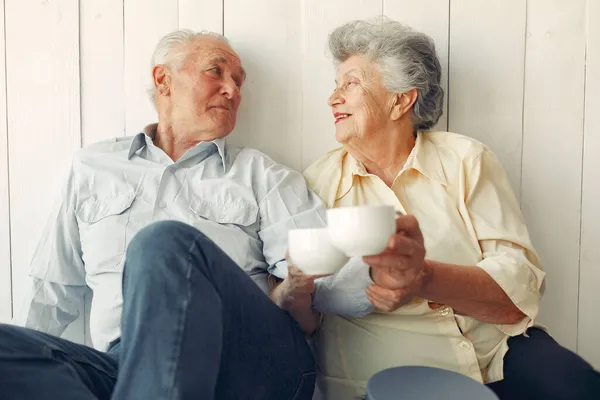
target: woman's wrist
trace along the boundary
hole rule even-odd
[[[427,295],[432,293],[430,291],[432,287],[431,283],[433,279],[435,266],[436,262],[432,260],[425,259],[423,265],[421,283],[420,289],[417,294],[420,297],[424,298],[428,298]]]

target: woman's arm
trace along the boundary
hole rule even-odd
[[[501,287],[481,268],[474,266],[462,266],[426,260],[424,264],[424,272],[423,283],[418,295],[433,302],[448,305],[460,314],[468,315],[481,321],[496,324],[514,324],[522,320],[526,316],[515,305]]]

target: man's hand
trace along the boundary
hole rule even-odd
[[[287,255],[288,261],[288,273],[283,282],[273,288],[270,295],[271,299],[281,308],[288,311],[293,318],[298,322],[305,334],[309,336],[319,327],[321,320],[321,316],[317,311],[312,308],[312,294],[315,289],[315,280],[328,275],[306,275],[300,270],[292,264]]]
[[[399,216],[396,220],[396,234],[390,237],[385,251],[377,255],[363,257],[364,261],[371,267],[371,276],[376,285],[369,286],[366,290],[369,299],[377,310],[390,312],[411,301],[416,294],[420,291],[425,273],[425,252],[423,236],[415,216]]]
[[[285,279],[279,286],[276,295],[273,299],[278,306],[287,310],[291,308],[312,308],[312,294],[315,289],[315,280],[322,277],[328,276],[328,274],[322,275],[305,275],[302,271],[292,264],[287,256],[288,262],[288,273]]]

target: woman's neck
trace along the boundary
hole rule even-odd
[[[391,187],[395,179],[404,166],[415,144],[416,138],[412,129],[407,129],[397,130],[393,132],[382,132],[364,141],[358,139],[348,142],[344,147],[356,160],[363,164],[367,172],[377,176],[385,182],[387,186]]]

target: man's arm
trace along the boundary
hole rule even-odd
[[[301,274],[299,270],[292,266],[288,274],[289,277],[294,276],[298,278],[295,280],[290,279],[282,280],[278,279],[271,275],[270,284],[272,288],[270,294],[270,298],[281,308],[289,312],[299,325],[305,334],[309,337],[319,327],[321,320],[321,314],[312,308],[312,293],[314,290],[314,279]]]
[[[330,314],[341,315],[345,317],[362,317],[374,311],[374,306],[369,300],[365,291],[368,287],[374,284],[369,272],[370,268],[360,257],[353,257],[348,262],[340,271],[334,275],[318,279],[315,282],[316,289],[313,297],[313,307],[318,311],[324,314]]]
[[[272,165],[266,175],[270,189],[260,200],[261,229],[259,233],[264,245],[263,252],[269,266],[269,273],[280,279],[285,279],[288,273],[288,268],[285,256],[288,246],[288,233],[289,229],[325,227],[326,209],[320,198],[308,188],[303,176],[299,173],[281,165]],[[316,310],[324,313],[348,316],[362,316],[372,311],[373,307],[363,291],[372,283],[368,273],[368,266],[359,258],[350,261],[337,275],[316,279],[313,305]],[[304,310],[309,315],[308,310]]]
[[[33,277],[31,281],[31,286],[21,310],[16,315],[12,322],[15,324],[51,334],[55,336],[61,336],[70,323],[74,321],[79,317],[84,305],[84,296],[88,288],[84,286],[63,285],[41,280]]]
[[[27,299],[20,313],[13,320],[18,324],[55,335],[61,335],[70,323],[77,319],[84,304],[83,297],[87,289],[84,265],[81,254],[81,248],[77,220],[75,215],[76,201],[76,186],[73,168],[69,170],[68,178],[62,189],[60,199],[50,215],[43,233],[34,253],[30,267],[30,274],[32,281]]]

